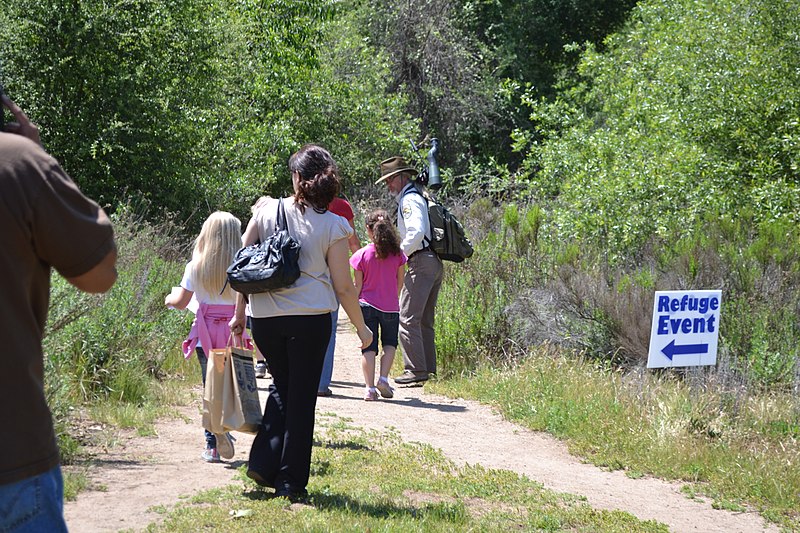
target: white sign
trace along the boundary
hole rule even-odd
[[[647,368],[655,368],[715,365],[718,345],[718,333],[720,317],[721,290],[695,291],[656,291],[655,297]]]

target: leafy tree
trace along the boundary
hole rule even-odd
[[[318,66],[317,46],[321,38],[320,25],[332,15],[331,2],[266,0],[224,3],[218,23],[226,28],[220,56],[222,76],[218,97],[224,126],[220,140],[221,172],[226,178],[218,183],[217,194],[224,198],[223,202],[249,205],[256,196],[266,191],[276,194],[289,185],[288,178],[276,185],[276,181],[288,174],[284,168],[289,155],[298,144],[298,130],[302,131],[301,120],[310,112],[306,96],[313,70]],[[227,187],[231,181],[240,187]]]
[[[389,94],[402,94],[407,97],[408,113],[420,120],[421,134],[439,138],[442,142],[441,163],[446,167],[456,167],[459,172],[467,169],[469,156],[474,155],[472,143],[480,132],[491,135],[497,111],[495,92],[498,82],[490,72],[485,49],[462,25],[460,7],[455,0],[414,0],[399,4],[382,0],[371,0],[362,4],[353,3],[349,4],[360,21],[358,27],[364,39],[386,54],[389,62]]]
[[[604,38],[622,26],[636,0],[462,0],[460,20],[464,31],[480,44],[487,65],[488,81],[493,87],[494,116],[491,122],[472,131],[469,139],[473,154],[480,156],[474,163],[490,167],[482,181],[504,171],[496,165],[510,165],[513,171],[521,162],[522,156],[517,149],[517,143],[511,135],[515,129],[531,131],[535,128],[522,96],[552,99],[556,94],[559,86],[570,86],[573,82],[574,69],[580,57],[574,45],[588,42],[602,48]],[[476,170],[478,177],[483,171]]]
[[[407,112],[408,100],[405,94],[388,91],[392,79],[388,54],[361,38],[357,29],[360,21],[354,12],[343,8],[337,14],[337,18],[324,26],[325,42],[320,51],[320,67],[309,95],[317,112],[314,116],[316,137],[331,150],[337,159],[346,187],[372,184],[379,176],[379,162],[392,155],[406,153],[409,148],[408,140],[419,137],[420,122]]]
[[[755,222],[784,219],[797,221],[800,204],[797,157],[800,84],[798,32],[800,25],[800,7],[794,3],[728,0],[712,3],[686,0],[671,3],[643,2],[626,30],[608,39],[605,54],[587,45],[579,69],[583,82],[564,92],[556,103],[544,104],[532,97],[533,117],[542,126],[533,134],[544,136],[548,141],[532,147],[527,163],[530,186],[539,198],[557,198],[557,223],[564,238],[584,237],[607,244],[613,255],[636,252],[654,235],[667,239],[691,230],[702,219],[712,217],[735,218],[742,209],[753,210]],[[520,140],[534,137],[520,131]]]
[[[225,16],[228,30],[223,52],[223,104],[226,124],[233,125],[221,141],[229,180],[244,185],[236,188],[225,188],[225,182],[220,183],[219,193],[235,206],[249,205],[258,194],[286,194],[291,186],[286,166],[289,155],[306,142],[320,143],[331,150],[347,183],[357,185],[373,180],[381,154],[398,150],[408,137],[416,134],[416,123],[404,112],[402,95],[386,97],[386,61],[382,52],[354,37],[352,16],[332,2],[274,0],[258,2],[229,2]],[[232,196],[245,191],[249,196]]]
[[[577,57],[570,53],[569,44],[589,42],[601,47],[605,37],[618,29],[625,21],[629,12],[636,4],[635,0],[513,0],[464,0],[463,6],[468,26],[481,41],[485,43],[495,52],[493,56],[499,77],[506,78],[531,85],[538,96],[552,96],[561,73],[575,64]]]
[[[21,103],[42,129],[43,141],[87,194],[104,202],[115,203],[127,190],[173,210],[197,200],[200,192],[194,185],[198,162],[195,148],[205,133],[203,109],[210,108],[211,87],[206,83],[213,56],[213,35],[201,30],[208,25],[213,3],[200,0],[135,0],[113,3],[85,0],[20,0],[4,6],[5,23],[0,37],[5,79],[9,93]]]
[[[200,223],[211,209],[226,209],[246,218],[251,204],[261,193],[284,194],[290,187],[286,165],[289,154],[305,142],[318,142],[330,148],[341,163],[346,178],[356,184],[374,177],[374,169],[383,153],[396,151],[417,133],[416,123],[403,111],[403,95],[386,96],[387,66],[384,54],[367,43],[349,37],[354,21],[332,1],[290,0],[131,0],[109,4],[100,0],[21,0],[1,11],[0,43],[6,87],[42,128],[44,142],[89,195],[113,206],[129,196],[144,198],[152,206],[182,213],[181,218]]]

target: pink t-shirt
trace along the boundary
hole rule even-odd
[[[374,244],[370,243],[353,254],[350,259],[350,264],[354,269],[363,272],[363,283],[359,297],[359,301],[367,304],[383,312],[391,313],[399,311],[397,276],[398,269],[407,262],[407,257],[402,253],[382,259],[377,258]]]

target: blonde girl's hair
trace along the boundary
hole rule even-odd
[[[375,210],[367,215],[366,220],[366,226],[372,232],[373,240],[375,245],[376,255],[378,259],[384,259],[393,255],[399,255],[401,252],[399,234],[391,221],[387,212],[383,210]]]
[[[221,294],[226,280],[226,270],[233,260],[236,253],[241,247],[241,224],[240,220],[228,212],[216,211],[210,215],[203,225],[200,233],[196,239],[192,257],[192,278],[195,284],[209,294]],[[231,298],[235,296],[232,290],[228,285],[225,289],[225,296]]]

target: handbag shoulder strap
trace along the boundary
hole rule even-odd
[[[281,230],[288,230],[287,220],[286,217],[282,198],[279,198],[279,203],[276,222],[275,231],[276,233]]]

